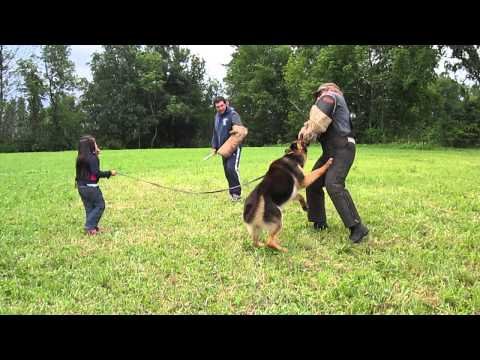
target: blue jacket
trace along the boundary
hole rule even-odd
[[[211,143],[212,147],[218,150],[226,141],[230,136],[230,132],[234,124],[238,125],[242,125],[240,117],[238,113],[231,107],[227,107],[223,115],[217,112],[215,116],[213,134]]]

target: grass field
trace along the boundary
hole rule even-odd
[[[360,146],[346,183],[361,215],[370,230],[368,241],[353,246],[329,198],[326,205],[330,228],[326,232],[316,233],[307,222],[305,214],[297,203],[286,205],[284,213],[284,229],[280,235],[281,243],[290,250],[285,254],[266,249],[254,249],[242,221],[243,203],[232,204],[225,193],[210,195],[189,195],[170,192],[121,176],[100,180],[107,207],[100,224],[108,231],[93,238],[83,234],[84,211],[74,184],[74,163],[77,152],[0,154],[0,314],[374,314],[479,314],[480,308],[480,150],[417,150],[388,146]],[[154,150],[104,151],[101,156],[102,169],[113,169],[164,185],[193,190],[207,190],[227,187],[219,158],[202,161],[209,149],[160,149]],[[281,156],[284,149],[279,147],[252,148],[244,147],[240,167],[242,182],[263,175],[271,161]],[[320,153],[320,146],[312,146],[307,166],[309,170]],[[244,191],[244,198],[254,187],[249,185]]]

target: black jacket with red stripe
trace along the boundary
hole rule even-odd
[[[76,179],[78,186],[85,186],[88,184],[97,184],[100,178],[109,178],[111,175],[111,171],[100,171],[100,165],[99,158],[94,153],[87,158],[88,166],[88,173],[87,177],[81,177]]]

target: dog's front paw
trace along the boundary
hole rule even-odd
[[[325,169],[327,169],[331,166],[333,162],[333,158],[329,158],[325,164],[324,165]]]

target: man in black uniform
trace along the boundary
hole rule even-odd
[[[323,154],[314,166],[312,171],[320,167],[331,157],[335,158],[333,163],[325,174],[306,189],[308,208],[308,220],[314,223],[314,228],[320,230],[327,229],[327,224],[325,208],[324,185],[344,225],[351,230],[350,240],[355,243],[360,242],[368,233],[368,228],[362,222],[352,199],[348,191],[345,187],[345,181],[355,157],[356,148],[352,130],[352,126],[349,110],[340,88],[335,83],[326,83],[321,85],[314,94],[316,101],[310,112],[310,118],[300,131],[299,137],[308,143],[318,138],[323,150]]]

